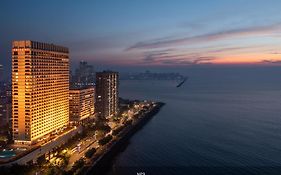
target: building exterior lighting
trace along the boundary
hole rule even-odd
[[[77,122],[81,121],[90,117],[94,114],[94,110],[95,96],[94,87],[86,87],[82,88],[76,88],[70,89],[69,99],[70,105],[70,120],[73,121]]]
[[[58,129],[68,125],[69,121],[69,53],[68,48],[45,43],[30,41],[14,41],[12,48],[12,117],[13,139],[16,144],[32,144],[41,138],[46,137],[46,135]]]
[[[118,112],[118,108],[119,102],[118,104],[119,97],[118,86],[119,82],[118,77],[119,77],[117,72],[107,71],[103,71],[105,72],[97,72],[96,75],[96,111],[99,116],[104,117],[108,117],[116,115]]]

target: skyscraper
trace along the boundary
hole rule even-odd
[[[93,66],[88,64],[86,61],[80,61],[79,67],[75,70],[75,75],[72,75],[71,81],[73,86],[79,87],[92,86],[94,85],[95,77],[95,72]]]
[[[118,113],[118,82],[118,73],[116,72],[109,71],[105,71],[103,72],[97,72],[96,75],[96,111],[99,116],[103,117],[107,117],[115,115]]]
[[[12,117],[13,139],[16,144],[33,144],[39,139],[50,133],[66,126],[69,122],[69,53],[68,48],[45,43],[30,41],[14,41],[12,48]]]
[[[77,122],[83,121],[84,120],[94,115],[94,103],[95,99],[94,88],[92,85],[91,87],[77,88],[70,89],[69,93],[70,97],[69,96],[70,104],[70,121]]]

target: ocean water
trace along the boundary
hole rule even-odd
[[[240,68],[199,68],[187,69],[181,72],[189,76],[188,80],[181,88],[175,88],[178,82],[172,81],[120,81],[120,96],[131,99],[148,99],[167,103],[159,113],[155,116],[139,131],[131,138],[125,148],[114,158],[109,174],[117,174],[121,170],[130,174],[141,172],[148,174],[275,174],[281,173],[281,137],[281,68],[275,67],[244,67]]]

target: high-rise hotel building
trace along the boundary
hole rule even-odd
[[[27,40],[29,41],[14,41],[12,47],[12,121],[13,139],[16,144],[32,144],[37,142],[37,140],[52,132],[67,126],[69,122],[69,52],[68,48],[51,44],[36,42]]]
[[[118,107],[118,102],[119,98],[118,91],[118,85],[119,81],[118,74],[117,72],[107,71],[103,71],[105,72],[97,72],[96,75],[96,109],[95,109],[98,115],[102,117],[109,117],[117,114],[119,110]]]

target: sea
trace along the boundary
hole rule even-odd
[[[156,175],[207,174],[281,174],[281,67],[274,66],[262,67],[249,66],[241,67],[220,67],[200,67],[184,69],[180,72],[190,78],[180,87],[176,88],[178,81],[164,80],[159,81],[137,80],[120,80],[120,95],[122,98],[161,101],[166,104],[157,115],[156,115],[132,137],[117,156],[113,158],[108,174]]]

